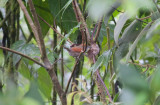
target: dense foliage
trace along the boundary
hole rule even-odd
[[[159,34],[160,24],[160,0],[0,0],[0,82],[0,105],[73,105],[120,105],[160,105],[160,64],[160,38]]]

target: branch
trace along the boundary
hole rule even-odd
[[[94,34],[98,25],[98,23],[96,23],[91,36],[91,42],[93,42],[93,40]]]
[[[73,0],[72,2],[74,13],[75,11],[76,18],[78,22],[82,21],[80,19],[80,17],[78,13],[77,9],[75,5],[75,1]],[[87,39],[85,36],[85,32],[83,28],[83,25],[81,23],[79,30],[80,28],[80,30],[82,37],[82,43],[83,45],[85,40],[87,43],[86,39]]]
[[[60,37],[64,38],[64,36],[55,29],[48,23],[41,17],[38,15],[39,18],[44,22],[52,29],[59,35],[60,35]],[[68,39],[67,40],[68,42],[72,44],[74,43]]]
[[[112,16],[112,20],[116,26],[116,24],[117,24],[115,19],[113,15]]]
[[[95,37],[94,42],[96,42],[98,38],[100,31],[102,23],[102,19],[101,19],[98,25],[97,31]]]
[[[67,86],[65,92],[66,93],[67,93],[71,80],[76,69],[76,67],[79,62],[79,60],[82,54],[82,52],[81,52],[78,57],[75,64],[70,77],[68,81]]]
[[[42,35],[42,33],[40,25],[37,14],[36,13],[32,0],[30,0],[28,1],[30,8],[30,10],[32,14],[33,18],[35,22],[34,28],[35,27],[34,29],[32,27],[32,31],[35,30],[37,32],[33,34],[35,35],[35,36],[40,50],[42,59],[45,64],[47,67],[51,67],[49,63],[49,61],[46,54],[46,51],[43,38]]]
[[[56,90],[60,98],[62,105],[66,105],[67,104],[66,99],[66,95],[63,90],[62,87],[61,87],[57,77],[54,70],[53,70],[52,66],[47,57],[45,49],[45,47],[41,34],[40,36],[37,30],[39,26],[35,27],[35,26],[29,14],[28,13],[28,12],[22,1],[23,0],[17,0],[24,13],[25,17],[26,16],[28,23],[29,23],[32,30],[37,41],[37,43],[39,47],[42,57],[42,60],[45,65],[46,68],[52,80],[52,84],[53,83]],[[30,12],[35,12],[34,9],[34,7],[32,1],[30,0],[30,6],[33,6],[31,10],[33,10]],[[34,15],[33,17],[36,22],[37,18],[36,15],[35,17]],[[34,13],[31,14],[35,15]],[[37,22],[36,24],[38,24]]]
[[[86,34],[87,36],[87,41],[90,45],[90,39],[91,41],[90,36],[90,34],[88,29],[87,26],[86,22],[85,21],[81,11],[78,5],[77,0],[73,0],[73,1],[75,4],[76,9],[79,16],[81,23],[82,21],[82,25],[85,29]]]
[[[41,63],[35,60],[28,56],[14,50],[10,49],[9,48],[0,46],[0,49],[6,50],[7,51],[12,52],[16,54],[20,55],[32,61],[41,66],[45,68],[45,66]]]
[[[157,67],[152,65],[146,64],[148,65],[143,65],[131,62],[127,62],[129,63],[143,67],[144,67],[156,68]]]
[[[105,89],[108,96],[110,100],[111,103],[112,101],[112,99],[110,94],[106,86],[101,77],[99,73],[99,70],[97,68],[96,73],[97,77],[99,78]],[[93,56],[93,63],[95,64],[96,63],[95,56]]]
[[[72,2],[73,9],[75,13],[77,21],[80,22],[80,18],[76,8],[74,0]]]
[[[107,35],[107,42],[108,50],[110,50],[110,28],[108,27],[106,27]],[[109,65],[110,69],[109,67],[110,72],[110,76],[112,79],[113,73],[112,62],[112,58],[110,58],[111,62],[110,60]],[[112,94],[114,98],[115,95],[115,87],[114,82],[111,82],[112,88]]]
[[[25,15],[28,22],[29,23],[32,30],[34,34],[37,41],[38,45],[40,45],[40,42],[37,30],[28,12],[26,8],[21,0],[17,0],[21,8],[24,13],[24,15]],[[42,50],[40,47],[40,51],[42,54]]]

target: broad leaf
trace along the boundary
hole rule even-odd
[[[59,43],[57,46],[57,47],[62,44],[62,42],[67,40],[70,36],[70,35],[75,33],[78,29],[80,27],[80,23],[78,23],[78,25],[72,28],[64,37]],[[55,47],[55,49],[56,49],[56,48]]]
[[[72,92],[67,95],[67,105],[71,105],[72,103],[72,99],[75,93],[76,95],[77,91],[74,92]]]
[[[134,50],[135,50],[136,46],[138,42],[143,36],[144,35],[147,33],[153,22],[150,22],[140,33],[130,48],[126,58],[126,62],[128,62],[129,58]]]
[[[49,100],[51,97],[52,86],[53,87],[52,81],[48,73],[44,68],[40,68],[38,71],[38,84],[41,91]]]
[[[0,64],[1,68],[4,64],[4,60],[5,62],[4,57],[3,50],[0,49],[0,59],[1,57]]]
[[[149,8],[150,10],[153,9],[154,5],[155,4],[151,1],[153,0],[124,0],[126,1],[122,1],[122,6],[127,10],[130,15],[135,15],[137,12],[139,8]]]
[[[156,92],[157,94],[160,90],[160,83],[159,85],[160,75],[159,77],[160,73],[160,65],[158,65],[158,68],[157,66],[156,70],[153,74],[153,75],[151,79],[151,83],[150,84],[151,90],[155,96],[152,97],[156,97]]]
[[[101,45],[103,41],[106,42],[108,41],[104,38],[107,37],[107,33],[105,24],[103,23],[102,23],[99,35],[98,40],[99,44]],[[114,40],[113,31],[114,33],[114,28],[115,26],[111,24],[108,24],[107,28],[108,27],[109,28],[110,38],[110,42]],[[103,44],[104,44],[104,43],[103,42]],[[102,49],[103,49],[103,48],[102,47]]]
[[[97,0],[90,0],[88,3],[87,7],[88,9],[89,16],[91,16],[91,18],[95,21],[97,21],[101,19],[102,17],[106,12],[106,10],[107,12],[110,6],[111,8],[111,6],[113,2],[114,1],[108,0],[99,0],[101,1]]]
[[[53,16],[54,17],[57,24],[62,30],[63,32],[67,32],[68,33],[70,29],[76,25],[77,23],[74,12],[72,6],[73,5],[70,5],[72,0],[63,0],[59,1],[55,0],[48,0],[49,6],[49,8]],[[63,14],[62,12],[63,9]]]
[[[11,46],[11,50],[12,49],[21,53],[29,56],[35,58],[36,57],[40,57],[40,53],[38,47],[37,47],[33,44],[26,44],[24,41],[20,40],[18,41],[17,41]],[[18,63],[17,62],[21,59],[21,56],[16,54],[13,54],[14,63],[13,61],[14,65]],[[8,55],[10,56],[12,54],[11,51]]]
[[[123,84],[125,88],[128,88],[136,92],[143,92],[141,91],[147,92],[148,90],[148,86],[146,81],[145,80],[137,70],[130,66],[120,64],[118,67],[118,75],[122,84]]]
[[[121,15],[115,27],[114,32],[114,39],[117,46],[119,46],[118,39],[121,31],[123,27],[126,22],[130,17],[130,14],[129,16],[127,12],[125,12],[125,13]]]
[[[33,1],[35,8],[37,14],[42,17],[45,21],[51,25],[53,24],[53,17],[50,11],[49,7],[48,0],[42,1],[44,0],[33,0]],[[39,20],[41,28],[43,35],[43,37],[46,35],[49,30],[50,27],[44,22],[39,18]],[[31,15],[30,11],[29,6],[30,5],[27,5],[27,9]]]
[[[132,42],[136,39],[139,33],[141,32],[142,28],[142,22],[138,21],[139,20],[134,20],[124,31],[121,38],[119,42],[119,44],[123,43],[127,43]]]
[[[76,105],[77,103],[81,103],[80,97],[81,98],[84,92],[80,91],[78,93],[74,95],[74,104]]]
[[[153,21],[159,19],[160,18],[160,14],[158,10],[153,13],[152,14],[151,18]]]
[[[27,66],[23,61],[21,61],[19,67],[18,68],[18,72],[19,72],[26,78],[30,80],[31,78],[31,74],[28,67]]]
[[[43,105],[44,103],[44,102],[40,93],[38,89],[39,89],[37,85],[37,82],[35,81],[31,81],[30,89],[29,90],[25,95],[27,97],[29,97],[39,102],[40,103],[42,103],[39,105]]]
[[[146,35],[147,40],[149,38],[153,35],[154,30],[160,25],[160,19],[157,19],[153,24],[150,29],[149,29],[147,34]]]
[[[106,27],[107,25],[108,27],[108,21],[113,12],[118,8],[121,4],[119,0],[118,0],[111,6],[110,7],[107,11],[105,15],[104,22]]]
[[[90,69],[90,71],[93,70],[93,74],[103,63],[106,68],[107,70],[108,64],[108,63],[110,59],[112,53],[111,50],[107,50],[109,51],[105,51],[101,56],[99,56],[96,62]]]
[[[141,29],[142,25],[141,27],[141,22],[137,20],[134,20],[124,31],[122,35],[122,37],[119,41],[119,46],[117,50],[115,51],[114,60],[115,61],[114,64],[115,69],[117,65],[120,60],[124,57],[125,57],[128,51],[129,45],[130,42],[134,41],[137,37],[137,35],[141,32],[142,28]]]

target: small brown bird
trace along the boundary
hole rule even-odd
[[[64,46],[64,48],[68,51],[70,55],[74,57],[78,57],[81,52],[83,52],[83,48],[86,46],[83,47],[84,44],[76,45],[76,44],[69,47],[71,48],[68,48]]]

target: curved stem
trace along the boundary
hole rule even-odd
[[[32,61],[41,66],[45,68],[45,66],[41,63],[28,56],[14,50],[10,49],[9,48],[0,46],[0,49],[6,50],[7,51],[12,52],[16,54],[20,55]]]

